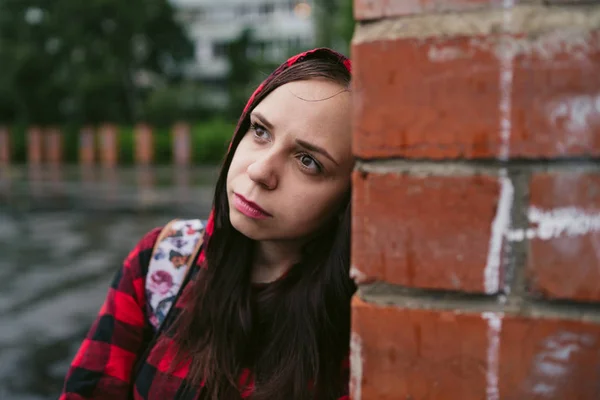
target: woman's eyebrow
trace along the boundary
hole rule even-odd
[[[252,116],[259,120],[264,126],[266,128],[270,130],[273,130],[273,125],[260,113],[256,111],[255,111],[250,115]]]
[[[300,139],[296,139],[296,143],[302,147],[303,147],[308,150],[321,154],[326,157],[330,160],[335,164],[339,166],[339,163],[324,149],[315,145]]]

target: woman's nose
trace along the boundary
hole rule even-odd
[[[278,183],[277,172],[277,167],[273,155],[265,154],[264,156],[258,158],[248,166],[247,171],[249,177],[253,181],[267,189],[272,190],[276,188]]]

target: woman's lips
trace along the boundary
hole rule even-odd
[[[273,216],[261,208],[261,207],[254,203],[248,200],[242,196],[234,192],[234,205],[237,210],[243,214],[251,218],[260,219],[264,219]]]

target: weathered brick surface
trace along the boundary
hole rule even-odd
[[[544,3],[548,5],[588,5],[595,2],[595,0],[544,0]]]
[[[353,178],[354,192],[353,197],[352,266],[370,279],[383,280],[389,283],[413,287],[484,292],[484,272],[489,246],[492,222],[495,216],[500,186],[496,177],[484,176],[414,176],[403,174],[380,174],[355,172]]]
[[[600,31],[586,32],[577,37],[551,31],[533,36],[514,34],[503,50],[500,35],[402,38],[357,40],[353,46],[354,74],[354,89],[359,97],[355,104],[354,152],[360,158],[395,157],[445,159],[499,158],[506,147],[511,158],[542,158],[584,156],[600,157]],[[509,139],[502,139],[501,129],[509,131]]]
[[[438,12],[480,9],[487,6],[502,7],[502,1],[486,0],[354,0],[354,15],[357,20],[365,20],[398,16],[430,12]],[[512,3],[517,3],[517,0]]]
[[[509,315],[486,314],[469,312],[414,309],[368,304],[355,297],[353,304],[352,325],[352,374],[351,385],[352,399],[372,400],[422,399],[435,400],[502,399],[597,400],[600,396],[599,376],[600,366],[600,324],[553,318],[531,318]]]
[[[353,176],[352,273],[360,284],[352,305],[351,399],[364,400],[579,399],[600,399],[600,209],[600,171],[591,161],[600,158],[600,5],[583,5],[581,1],[492,2],[480,1],[414,1],[356,0],[356,15],[362,19],[382,19],[360,25],[353,40],[354,152],[361,159]],[[497,293],[496,282],[505,289],[500,297],[472,295]],[[442,295],[433,288],[450,291]]]
[[[530,204],[529,217],[532,238],[529,245],[528,268],[529,287],[532,291],[547,297],[593,301],[600,301],[600,174],[594,173],[564,171],[555,173],[541,173],[533,175],[530,185]]]

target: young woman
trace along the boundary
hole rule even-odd
[[[339,399],[347,397],[350,318],[350,300],[356,288],[349,276],[350,215],[351,137],[350,61],[330,49],[316,49],[291,58],[275,70],[252,95],[241,116],[216,185],[214,204],[206,229],[204,244],[194,262],[189,281],[165,323],[167,327],[154,334],[148,321],[144,284],[153,247],[161,229],[148,233],[126,259],[109,292],[106,302],[69,369],[61,399],[269,399]]]

